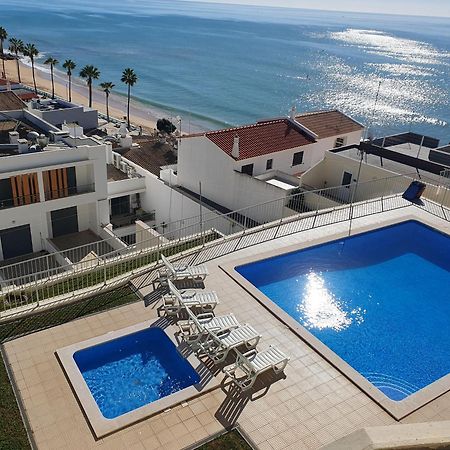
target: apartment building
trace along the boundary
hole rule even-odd
[[[182,138],[179,146],[175,182],[181,187],[197,195],[201,193],[202,197],[232,210],[280,198],[299,186],[299,176],[323,159],[326,150],[360,142],[365,127],[338,110],[309,113],[297,115],[294,109],[289,117],[266,120],[245,126],[192,135]]]

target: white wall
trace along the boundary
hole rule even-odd
[[[178,149],[177,184],[199,194],[199,182],[201,182],[203,196],[231,210],[235,210],[281,198],[286,195],[286,191],[237,172],[241,172],[243,165],[254,164],[253,176],[257,176],[267,172],[266,163],[268,159],[273,159],[272,170],[278,170],[291,175],[301,173],[306,171],[316,164],[323,158],[326,151],[334,147],[336,136],[320,140],[316,143],[265,155],[259,157],[236,161],[225,153],[205,136],[198,136],[182,139]],[[360,142],[362,130],[342,135],[345,139],[345,145]],[[303,162],[299,165],[292,166],[293,154],[303,151]],[[259,221],[264,217],[258,215],[259,219],[251,217]]]
[[[336,153],[327,152],[324,159],[300,178],[303,185],[307,185],[319,189],[325,188],[340,187],[335,190],[329,192],[338,195],[340,189],[345,195],[345,188],[341,188],[344,170],[345,171],[353,174],[352,184],[355,185],[359,168],[359,161]],[[387,195],[401,192],[408,187],[410,180],[402,177],[395,173],[363,162],[361,168],[358,187],[354,198],[355,202],[383,195]],[[344,200],[350,200],[351,194],[351,190],[355,187],[351,186],[346,199],[342,198]]]
[[[40,202],[32,204],[14,207],[0,210],[0,229],[8,228],[30,224],[34,252],[39,251],[45,248],[43,241],[52,237],[52,231],[50,215],[51,211],[59,209],[77,206],[79,229],[83,231],[89,228],[97,232],[101,224],[107,224],[109,220],[109,211],[107,197],[106,162],[106,150],[104,145],[54,150],[35,153],[4,157],[0,158],[0,179],[9,178],[16,175],[38,173],[38,178],[42,177],[41,172],[56,168],[76,166],[77,175],[77,185],[86,184],[95,183],[95,191],[63,198],[45,201],[45,197],[42,184],[40,188]]]
[[[136,172],[142,176],[145,183],[145,192],[140,194],[141,204],[142,208],[149,212],[155,210],[155,222],[157,226],[163,222],[167,224],[169,223],[176,222],[171,229],[165,229],[164,232],[167,233],[181,227],[187,227],[191,224],[198,222],[200,213],[200,205],[195,201],[186,195],[171,187],[156,176],[133,162],[124,158],[126,162],[136,169]],[[220,214],[216,213],[204,206],[202,206],[203,220],[214,219],[214,223],[208,222],[223,233],[230,233],[230,222],[226,219],[220,218]],[[191,231],[198,232],[201,230],[193,227]]]

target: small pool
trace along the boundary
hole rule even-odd
[[[237,267],[234,269],[381,391],[391,400],[400,401],[428,385],[450,373],[450,237],[415,221],[410,221],[347,238]]]
[[[179,352],[168,336],[159,328],[145,328],[145,329],[90,347],[78,351],[73,354],[73,358],[87,385],[100,411],[105,418],[112,419],[170,395],[183,389],[196,384],[200,381],[200,377],[190,364]]]

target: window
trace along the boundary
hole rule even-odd
[[[303,163],[303,158],[304,152],[302,151],[300,152],[294,153],[293,158],[292,166],[294,166],[299,165]]]
[[[344,146],[345,144],[345,138],[341,137],[338,137],[335,142],[334,148],[338,148]]]
[[[266,162],[266,170],[271,170],[273,166],[273,159],[268,159]]]
[[[347,187],[351,184],[353,175],[350,173],[346,171],[344,171],[342,179],[342,185]]]
[[[253,175],[253,164],[250,164],[242,166],[241,171],[241,172],[251,176]]]

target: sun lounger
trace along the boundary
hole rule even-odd
[[[219,302],[219,300],[216,292],[212,291],[192,291],[180,292],[174,284],[168,279],[169,294],[164,296],[163,297],[163,307],[167,315],[176,315],[187,307],[197,307],[205,311],[212,311]]]
[[[199,280],[203,281],[208,274],[208,270],[205,265],[187,265],[173,264],[163,255],[161,255],[161,259],[165,267],[165,272],[160,274],[159,278],[163,281],[162,279],[166,278],[173,280],[183,280],[188,279],[195,280]]]
[[[258,352],[255,348],[243,354],[236,350],[237,357],[236,361],[231,367],[222,369],[224,373],[231,378],[234,383],[243,391],[250,389],[254,384],[258,376],[259,375],[269,370],[273,370],[275,374],[281,373],[285,368],[289,360],[289,358],[282,352],[274,346],[270,346],[268,349]],[[240,371],[244,375],[240,377],[236,373]]]
[[[218,332],[237,328],[241,325],[239,323],[233,314],[229,314],[215,317],[213,313],[203,313],[196,316],[188,306],[186,309],[189,318],[186,320],[181,320],[177,322],[184,341],[191,346],[193,350],[197,350],[199,342],[204,338],[207,338],[207,332],[212,331]]]
[[[256,347],[261,337],[261,336],[254,328],[247,324],[245,324],[231,330],[221,331],[220,332],[208,331],[205,339],[198,344],[198,352],[207,355],[215,363],[220,363],[226,359],[230,351],[244,345],[248,349]]]

